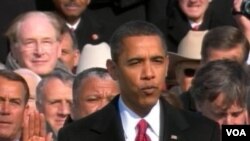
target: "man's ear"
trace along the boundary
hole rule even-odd
[[[203,107],[202,103],[198,102],[195,102],[195,107],[198,112],[201,112],[202,110],[202,105]]]
[[[10,45],[10,53],[13,58],[17,61],[18,61],[19,56],[17,56],[21,53],[18,53],[18,48],[16,46],[12,45]]]
[[[60,39],[57,43],[57,58],[60,58],[62,53],[62,40]]]
[[[109,73],[114,80],[117,80],[117,67],[115,62],[114,62],[110,59],[109,58],[106,62],[106,66],[108,70]]]
[[[74,49],[74,66],[77,66],[79,61],[80,55],[80,53],[78,49]]]
[[[168,55],[166,55],[165,60],[166,67],[165,76],[166,78],[168,75],[169,63],[169,59]]]

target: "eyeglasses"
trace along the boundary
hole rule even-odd
[[[42,48],[45,49],[51,49],[51,47],[58,41],[53,39],[52,39],[48,38],[50,39],[34,40],[36,39],[32,40],[28,40],[22,41],[20,42],[23,49],[28,50],[32,50],[36,48],[38,46],[44,47]]]
[[[193,77],[195,75],[196,69],[191,68],[187,68],[183,70],[185,76],[189,77]]]

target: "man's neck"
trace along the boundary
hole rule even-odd
[[[154,105],[149,105],[144,107],[136,106],[138,107],[132,106],[125,100],[127,99],[124,99],[121,95],[121,98],[123,102],[127,107],[128,108],[140,117],[142,118],[146,116],[147,114],[148,116],[148,114],[151,110]]]
[[[66,22],[72,25],[76,24],[80,18],[81,17],[67,17],[69,18],[65,18]]]

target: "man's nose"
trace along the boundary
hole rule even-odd
[[[5,102],[1,102],[0,107],[0,115],[6,115],[10,113],[10,106],[8,102],[6,100]]]
[[[67,115],[70,114],[70,105],[66,102],[62,102],[59,108],[59,114],[63,115]]]
[[[39,41],[36,45],[35,49],[35,53],[38,55],[42,55],[44,52],[44,48],[42,43],[40,42]]]
[[[143,69],[142,78],[145,79],[149,80],[155,77],[153,66],[149,63],[145,63],[143,67]]]
[[[233,120],[232,116],[229,115],[225,117],[223,121],[223,124],[228,125],[232,125],[233,124]]]

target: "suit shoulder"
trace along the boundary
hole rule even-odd
[[[193,130],[199,130],[200,128],[202,131],[204,127],[206,129],[204,130],[210,131],[214,130],[214,129],[219,127],[219,125],[214,121],[204,116],[197,112],[188,111],[183,109],[178,109],[175,107],[174,107],[166,102],[165,107],[165,112],[167,112],[166,118],[170,118],[168,119],[175,122],[172,122],[172,124],[177,124],[177,126],[180,125],[183,127],[188,127]]]
[[[209,119],[206,117],[197,112],[193,112],[184,110],[180,110],[180,111],[185,118],[192,123],[194,122],[195,123],[200,124],[202,123],[210,125],[213,124],[211,125],[215,125],[218,124],[214,121],[210,119]]]
[[[117,118],[115,110],[113,106],[109,105],[98,111],[86,117],[80,119],[64,126],[64,127],[59,130],[58,137],[59,140],[62,141],[66,140],[65,138],[75,139],[76,138],[80,138],[76,136],[82,135],[81,136],[81,138],[83,134],[88,134],[92,131],[91,130],[96,128],[97,127],[99,128],[97,129],[101,131],[104,129],[101,127],[105,127],[109,126],[109,125],[114,118]]]
[[[171,134],[176,135],[177,135],[181,138],[185,138],[185,140],[200,141],[201,137],[204,141],[219,141],[220,139],[220,132],[219,125],[215,122],[196,112],[187,111],[173,107],[171,105],[167,107],[168,114],[167,115],[166,120],[168,120],[169,128],[171,128]]]

